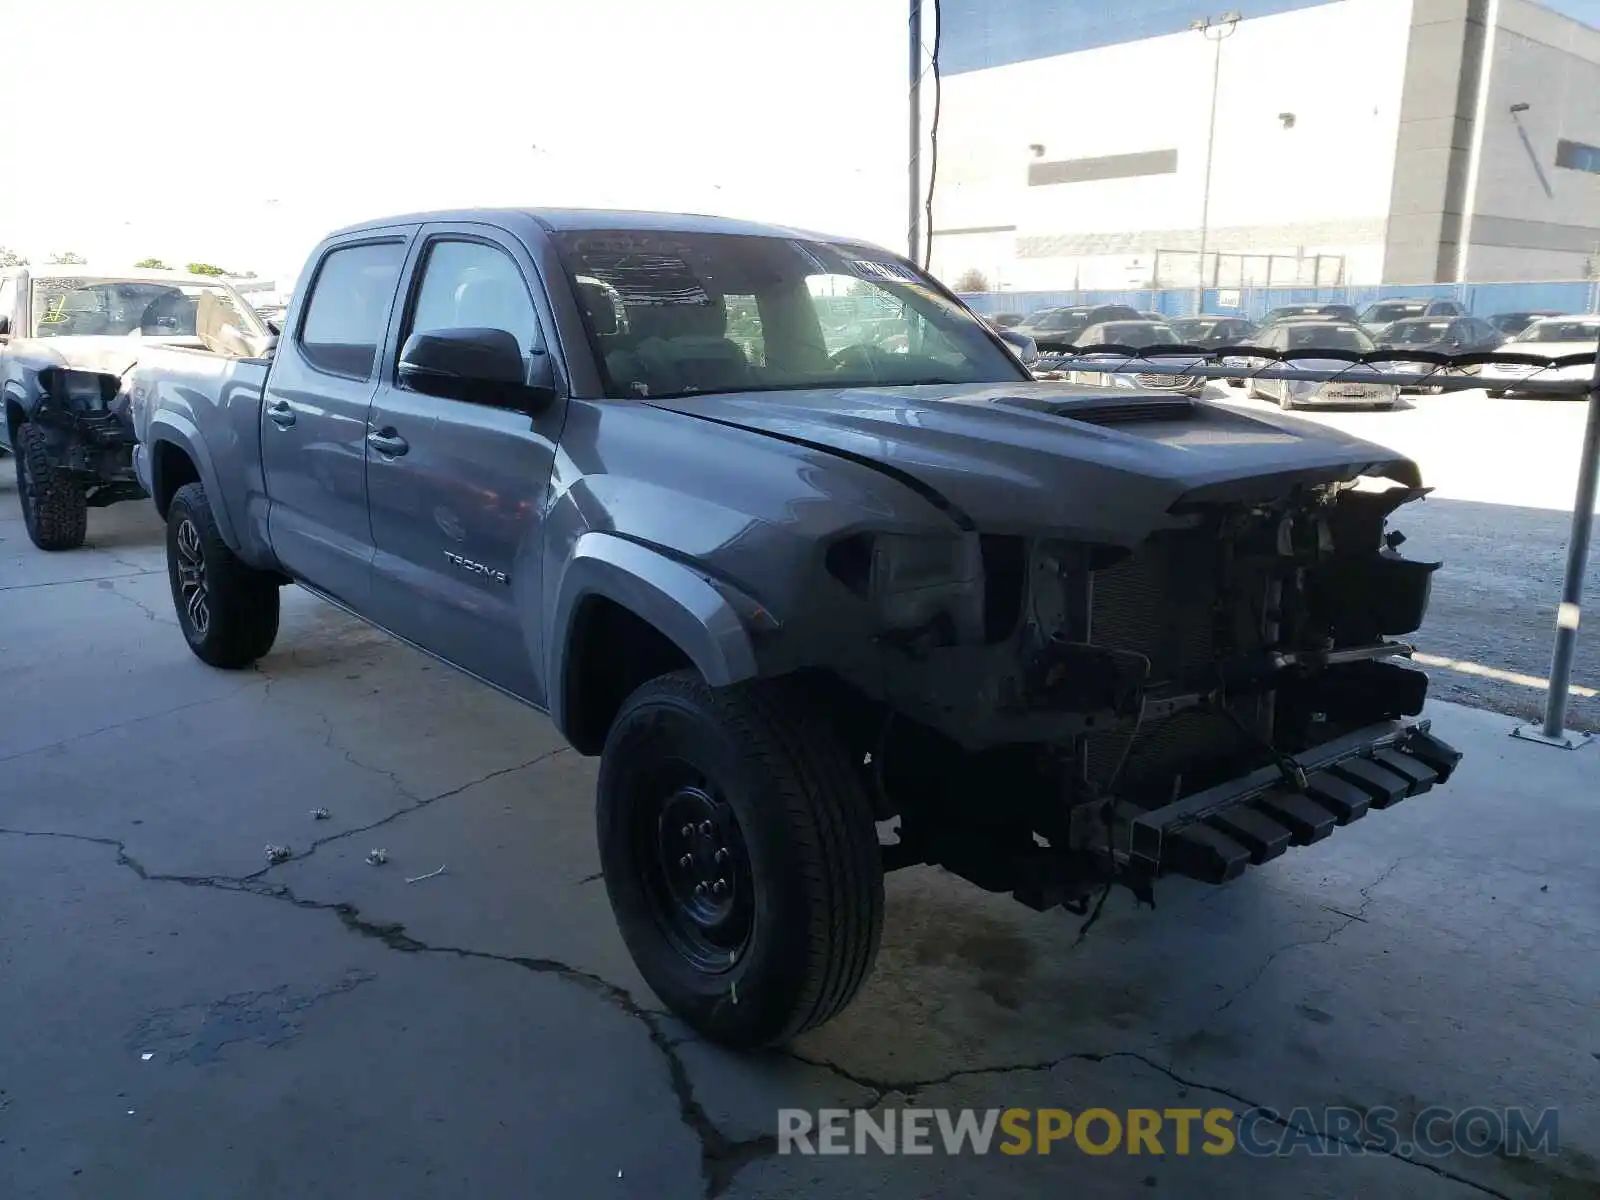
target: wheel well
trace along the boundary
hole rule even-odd
[[[635,689],[652,678],[694,665],[686,653],[663,633],[620,604],[596,595],[585,600],[575,616],[565,674],[564,735],[582,755],[598,755],[621,705]]]
[[[172,498],[181,487],[189,483],[199,481],[200,477],[197,467],[187,453],[174,443],[167,441],[158,441],[153,448],[152,474],[155,492],[153,498],[161,516],[165,519]]]
[[[8,439],[14,447],[16,432],[25,421],[25,413],[20,403],[15,399],[8,397],[5,406],[5,414],[7,425]]]

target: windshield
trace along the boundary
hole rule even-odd
[[[218,318],[249,334],[260,334],[259,320],[242,312],[226,288],[202,283],[182,284],[111,278],[41,278],[32,281],[33,336],[42,338],[61,336],[93,336],[198,337],[203,306],[206,320]]]
[[[1441,340],[1450,329],[1449,321],[1405,321],[1395,324],[1389,331],[1389,340],[1398,345],[1427,345]]]
[[[1047,331],[1082,330],[1087,324],[1087,314],[1080,311],[1063,309],[1049,311],[1029,317],[1025,323],[1030,328]]]
[[[1142,321],[1138,322],[1114,322],[1102,324],[1093,328],[1084,339],[1084,345],[1114,344],[1140,348],[1158,345],[1173,345],[1180,341],[1177,335],[1169,326]]]
[[[1390,302],[1388,303],[1377,303],[1368,307],[1362,315],[1361,320],[1366,323],[1377,322],[1392,322],[1408,316],[1421,315],[1425,310],[1427,304],[1420,302]]]
[[[1534,321],[1517,340],[1528,342],[1594,342],[1600,339],[1600,321],[1590,320],[1583,321],[1557,318]]]
[[[1375,344],[1365,332],[1353,326],[1324,323],[1288,327],[1287,349],[1293,350],[1316,349],[1328,349],[1358,353],[1365,353],[1375,350]]]
[[[1018,381],[1029,376],[988,329],[916,268],[875,248],[779,237],[637,230],[559,232],[554,238],[572,282],[611,398],[631,398],[824,387]]]

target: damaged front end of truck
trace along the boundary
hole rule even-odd
[[[1404,638],[1422,624],[1437,563],[1407,558],[1391,515],[1427,493],[1413,463],[1393,455],[1378,462],[1209,480],[1182,490],[1146,534],[1131,543],[1037,532],[993,532],[965,513],[948,537],[862,532],[838,538],[825,551],[825,572],[857,602],[835,610],[829,641],[852,649],[831,658],[823,674],[844,684],[834,701],[877,798],[880,820],[899,819],[898,840],[885,848],[887,867],[934,864],[1035,907],[1085,911],[1112,881],[1149,900],[1156,880],[1171,874],[1216,884],[1447,780],[1461,757],[1421,719],[1428,683]],[[1181,402],[1184,429],[1168,425],[1174,439],[1237,430],[1239,418]],[[1121,428],[1147,419],[1152,435],[1175,411],[1166,398],[1152,406],[1117,405],[1108,422]]]
[[[50,360],[35,363],[15,357],[7,362],[6,416],[9,441],[17,462],[17,478],[25,524],[33,543],[46,550],[72,549],[83,542],[85,510],[147,496],[134,471],[133,454],[136,438],[121,378],[113,373],[72,368]]]

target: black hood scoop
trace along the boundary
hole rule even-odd
[[[1094,425],[1111,426],[1147,421],[1168,421],[1192,415],[1196,409],[1196,403],[1186,396],[1132,395],[1125,397],[1093,397],[1079,396],[1059,397],[1029,395],[1004,397],[993,401],[997,405],[1047,413]]]

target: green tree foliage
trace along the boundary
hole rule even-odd
[[[211,276],[221,276],[229,274],[226,269],[213,264],[197,262],[191,262],[186,265],[186,270],[191,274]]]
[[[138,261],[134,265],[136,269],[167,270],[171,269],[161,259],[154,257],[148,257]]]

